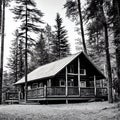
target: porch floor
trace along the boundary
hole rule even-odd
[[[30,101],[55,101],[68,100],[81,101],[88,101],[94,99],[95,100],[99,100],[97,99],[102,100],[107,100],[107,96],[97,97],[80,97],[76,96],[72,97],[74,96],[66,97],[56,97],[58,96],[54,97],[56,96],[52,97],[43,98],[35,99],[27,99]]]

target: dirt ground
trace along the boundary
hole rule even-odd
[[[89,103],[81,103],[67,104],[63,104],[45,105],[1,105],[0,108],[0,120],[120,120],[120,105],[119,103],[111,104],[107,103],[109,102],[93,102]]]

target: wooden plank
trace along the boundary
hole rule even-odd
[[[68,73],[68,75],[78,76],[78,74],[72,73]]]
[[[94,74],[94,93],[96,97],[96,88],[97,90],[96,85],[96,76]]]
[[[79,94],[80,96],[80,58],[78,56],[78,84]]]
[[[45,84],[44,89],[44,96],[46,99],[47,95],[47,88]]]
[[[77,96],[79,97],[68,97],[67,100],[89,100],[95,98],[93,97],[81,97]],[[59,98],[46,98],[46,100],[60,100],[58,101],[62,100],[66,100],[66,98],[65,97],[61,98],[63,97]]]
[[[48,95],[47,98],[62,98],[60,97],[65,98],[66,98],[66,95]]]

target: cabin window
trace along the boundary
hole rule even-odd
[[[70,69],[69,67],[70,70],[70,73],[74,73],[74,65],[70,65]]]
[[[64,80],[60,80],[60,87],[65,87],[65,81]]]
[[[80,81],[80,87],[86,87],[86,81]]]
[[[43,87],[43,83],[39,83],[39,87]]]
[[[31,86],[29,84],[28,86],[28,90],[31,90]]]
[[[94,81],[89,81],[89,86],[87,87],[94,87]]]
[[[38,88],[38,83],[33,83],[32,85],[32,89]]]
[[[51,87],[51,79],[50,79],[48,80],[47,81],[47,87]]]
[[[74,79],[70,79],[68,82],[68,86],[74,86]]]
[[[80,75],[86,75],[86,69],[80,69]]]

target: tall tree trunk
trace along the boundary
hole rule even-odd
[[[18,34],[17,36],[18,32],[17,30],[16,36],[17,34],[16,43],[16,49],[15,53],[16,51],[15,56],[16,57],[15,64],[15,68],[16,66],[15,70],[16,69],[15,75],[16,73],[15,78],[15,82],[19,81],[18,80]]]
[[[105,42],[105,46],[106,58],[106,62],[107,72],[108,86],[108,99],[109,103],[112,103],[113,102],[112,91],[112,80],[111,67],[110,58],[109,47],[108,34],[107,25],[105,21],[103,25],[104,25]]]
[[[2,101],[2,67],[3,65],[2,65],[2,58],[0,58],[0,105]],[[0,1],[0,36],[2,36],[2,0]],[[2,48],[0,48],[0,53],[2,53]],[[1,39],[1,46],[2,46],[2,39]],[[1,54],[1,55],[3,55]],[[0,56],[0,57],[2,57]],[[2,37],[1,37],[2,38]]]
[[[1,51],[0,49],[1,54],[0,61],[1,61],[0,66],[0,105],[2,102],[2,88],[3,74],[3,65],[4,51],[4,35],[5,21],[5,0],[3,0],[2,3],[2,15],[1,20],[2,18],[1,23],[1,34],[2,32],[1,37]]]
[[[28,42],[27,38],[28,40],[27,35],[28,30],[27,25],[27,0],[26,1],[26,34],[25,38],[26,36],[25,45],[25,102],[27,102],[27,76],[28,66],[27,63],[28,65],[27,60],[27,40]]]
[[[83,48],[85,53],[87,54],[87,50],[85,41],[84,32],[83,24],[82,17],[81,8],[81,4],[80,0],[76,0],[78,1],[78,7],[80,20],[80,25],[82,38]]]
[[[120,45],[118,46],[116,46],[116,70],[118,83],[118,96],[120,96]]]
[[[0,34],[1,32],[1,27],[2,15],[2,0],[0,0]]]
[[[118,94],[120,97],[120,42],[119,44],[120,38],[119,39],[120,31],[120,2],[117,0],[113,0],[113,4],[114,18],[115,19],[114,24],[114,36],[116,48],[116,69],[118,82],[119,86],[118,84]]]

